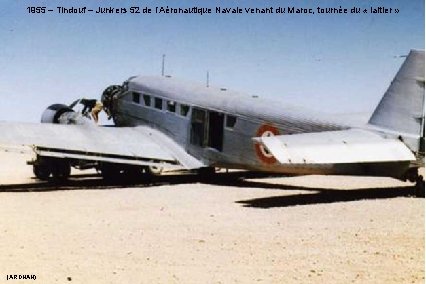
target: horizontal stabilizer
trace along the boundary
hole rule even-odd
[[[317,133],[309,133],[263,137],[257,137],[253,139],[263,144],[274,156],[281,164],[327,164],[350,163],[386,162],[397,161],[410,161],[415,160],[415,156],[401,141],[393,139],[386,139],[375,133],[358,129],[348,129],[350,130],[319,132]]]

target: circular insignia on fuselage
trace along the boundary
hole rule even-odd
[[[268,164],[275,164],[277,161],[273,155],[273,154],[268,151],[261,143],[255,143],[255,151],[257,156],[263,163]],[[259,128],[256,133],[256,137],[267,137],[271,136],[280,135],[279,130],[275,127],[271,125],[267,124],[262,124]]]

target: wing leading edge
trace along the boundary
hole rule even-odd
[[[291,135],[284,135],[268,137],[255,137],[254,140],[263,144],[274,156],[281,164],[328,164],[351,163],[385,162],[400,161],[411,161],[415,160],[415,156],[401,141],[394,139],[388,139],[372,132],[359,129],[351,129],[347,130],[319,132],[320,133],[307,133]]]
[[[182,168],[189,169],[203,167],[202,163],[188,154],[170,138],[158,131],[147,126],[131,127],[101,127],[86,125],[35,124],[27,123],[11,123],[1,122],[0,127],[0,144],[3,149],[13,149],[17,146],[30,146],[34,148],[37,154],[63,158],[71,158],[91,160],[140,165],[159,165],[166,168]]]

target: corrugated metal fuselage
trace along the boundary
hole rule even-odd
[[[127,126],[148,125],[162,131],[178,143],[189,153],[207,165],[228,168],[236,168],[293,174],[350,174],[391,176],[400,177],[406,170],[409,164],[404,162],[351,164],[279,164],[267,150],[255,142],[252,138],[263,135],[282,135],[328,131],[346,129],[350,127],[334,122],[323,115],[297,108],[287,106],[281,102],[264,100],[255,96],[246,95],[226,90],[194,85],[180,82],[171,78],[159,77],[136,77],[126,82],[127,91],[119,96],[115,101],[115,108],[114,118],[117,126]]]

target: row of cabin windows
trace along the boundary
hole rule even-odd
[[[234,128],[234,127],[236,123],[236,117],[231,115],[227,115],[226,118],[226,124],[225,124],[227,128]],[[166,107],[168,112],[176,113],[176,102],[172,101],[167,101],[167,103]],[[191,106],[182,104],[180,106],[180,110],[179,114],[186,117],[189,112]],[[163,99],[155,97],[154,98],[154,108],[161,110],[163,109]],[[151,107],[151,96],[146,94],[143,94],[144,105],[147,107]],[[132,99],[134,103],[140,104],[140,94],[136,92],[132,92]]]
[[[167,101],[167,103],[166,108],[168,112],[176,113],[176,102],[172,101]],[[154,108],[161,110],[163,109],[163,99],[155,97],[154,98]],[[181,116],[187,116],[188,113],[190,109],[191,108],[187,105],[181,104],[180,107],[180,112],[179,112]],[[151,96],[146,94],[142,94],[143,96],[144,105],[147,107],[151,107]],[[140,98],[140,94],[136,92],[132,92],[132,101],[135,103],[139,104],[141,103]]]

